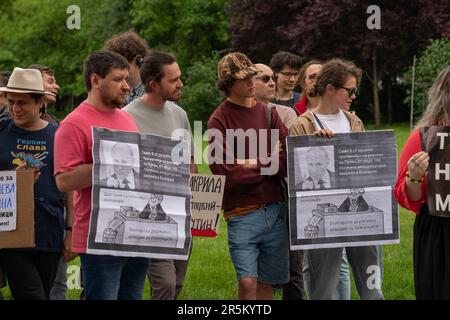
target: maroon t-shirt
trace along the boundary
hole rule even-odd
[[[213,173],[226,176],[225,190],[223,201],[223,210],[229,210],[238,207],[252,205],[258,205],[282,200],[282,190],[280,182],[282,178],[286,176],[286,139],[288,132],[275,110],[272,111],[271,124],[269,126],[266,105],[260,102],[256,102],[255,107],[249,108],[240,106],[225,100],[217,108],[208,121],[208,129],[218,129],[223,139],[223,145],[215,141],[213,132],[209,131],[209,148],[213,157],[221,155],[224,163],[210,163],[210,168]],[[257,140],[255,148],[258,162],[258,169],[244,168],[241,164],[237,164],[236,159],[255,159],[250,154],[249,138],[245,138],[245,156],[238,155],[238,143],[235,137],[233,146],[226,142],[227,129],[241,129],[245,132],[250,129],[254,129]],[[260,167],[270,167],[272,163],[264,164],[266,160],[264,156],[271,156],[271,137],[270,130],[279,129],[279,141],[281,146],[278,158],[278,170],[272,175],[261,175]],[[267,153],[261,146],[261,139],[266,139]],[[233,164],[228,164],[227,157],[233,159]],[[267,135],[262,132],[258,129],[267,129]],[[228,155],[221,150],[228,149]]]

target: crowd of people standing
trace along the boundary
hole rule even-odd
[[[174,130],[181,129],[191,132],[188,114],[176,103],[182,96],[182,72],[173,53],[154,50],[135,32],[130,31],[115,36],[108,40],[102,50],[92,53],[85,59],[83,76],[88,98],[60,122],[48,112],[48,106],[56,101],[59,88],[52,68],[37,64],[0,73],[0,170],[34,169],[35,189],[35,248],[0,249],[0,288],[8,284],[14,299],[65,299],[67,263],[79,255],[81,263],[83,292],[82,298],[88,300],[142,300],[146,277],[150,280],[152,300],[176,300],[182,289],[189,261],[124,257],[86,253],[92,195],[92,127],[153,134],[170,137]],[[298,55],[282,51],[273,55],[269,63],[254,63],[243,53],[231,52],[222,57],[217,66],[217,87],[225,98],[208,119],[208,127],[223,135],[223,150],[214,150],[212,156],[219,154],[233,158],[234,162],[210,163],[211,173],[226,176],[223,211],[228,230],[228,247],[236,274],[238,298],[243,300],[272,299],[274,290],[281,289],[285,300],[350,300],[350,269],[361,299],[382,300],[384,296],[381,288],[368,287],[368,266],[377,266],[383,271],[382,249],[379,245],[324,249],[290,250],[288,212],[285,189],[287,172],[286,137],[291,136],[312,135],[319,139],[328,139],[337,134],[365,131],[362,120],[350,108],[358,93],[363,71],[352,62],[337,57],[326,61],[312,60],[304,63]],[[394,194],[399,204],[417,214],[414,230],[414,276],[417,299],[437,299],[450,298],[450,283],[447,268],[447,218],[435,217],[428,212],[426,179],[429,157],[420,144],[421,128],[448,124],[450,120],[450,68],[440,73],[431,89],[427,109],[408,140],[400,157],[397,183]],[[278,168],[274,174],[262,174],[268,164],[256,157],[239,158],[236,148],[230,150],[225,138],[229,129],[256,130],[258,139],[277,146],[270,156],[271,161],[277,161]],[[311,173],[309,180],[302,182],[310,189],[330,188],[333,177],[324,170],[317,178]],[[25,149],[32,158],[40,160],[39,165],[21,162],[14,155]],[[272,136],[262,134],[261,129],[279,131],[278,141],[271,141]],[[120,175],[112,177],[117,185],[129,185]],[[191,173],[199,172],[192,157],[190,168]],[[250,154],[250,141],[245,141],[246,154]],[[184,138],[190,141],[194,155],[192,134]],[[217,136],[210,136],[211,143]]]

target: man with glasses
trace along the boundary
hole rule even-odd
[[[270,107],[274,107],[284,125],[289,129],[291,125],[296,121],[297,115],[293,109],[282,105],[278,105],[270,102],[275,98],[275,80],[273,72],[270,67],[264,64],[255,64],[257,71],[255,79],[255,91],[256,99],[266,104]]]
[[[298,92],[294,91],[295,87],[298,83],[301,65],[301,58],[297,55],[288,52],[280,51],[272,56],[270,63],[270,66],[274,73],[276,78],[276,91],[275,96],[272,102],[293,108],[294,106],[300,98],[300,94]]]
[[[237,51],[226,55],[219,61],[217,87],[227,98],[217,108],[211,116],[208,123],[209,134],[210,144],[216,146],[211,151],[212,159],[217,160],[210,164],[211,173],[226,176],[225,192],[223,200],[224,216],[228,226],[228,243],[231,257],[236,271],[238,282],[238,295],[240,300],[272,299],[272,285],[286,283],[289,279],[288,255],[289,247],[287,217],[287,207],[283,201],[282,179],[286,177],[286,142],[287,129],[282,123],[276,111],[272,111],[271,122],[268,121],[266,105],[255,100],[255,75],[258,71],[247,56]],[[268,146],[275,144],[279,145],[278,151],[272,152],[268,165],[263,165],[260,157],[255,159],[250,150],[257,149],[262,142],[266,142]],[[231,131],[239,130],[255,134],[255,139],[244,139],[245,160],[239,153],[239,147],[234,142],[235,138],[225,139]],[[273,162],[278,164],[278,170],[270,175],[265,173],[265,168]],[[276,141],[271,141],[272,137],[266,130],[278,130],[279,135]],[[217,139],[222,139],[223,143],[218,144]],[[217,132],[222,135],[216,137]]]

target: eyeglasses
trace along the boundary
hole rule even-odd
[[[357,87],[351,88],[347,88],[343,86],[340,86],[336,85],[336,87],[341,88],[346,90],[349,96],[350,97],[354,95],[357,96],[359,93],[359,88]]]
[[[282,72],[280,71],[279,73],[287,77],[292,77],[297,78],[299,76],[299,72]]]
[[[256,77],[256,79],[260,80],[264,83],[268,83],[271,80],[276,81],[276,79],[274,75],[271,76],[267,75],[263,75],[265,76]]]
[[[312,81],[313,80],[317,78],[318,73],[313,73],[311,74],[306,76],[305,79],[307,78]]]

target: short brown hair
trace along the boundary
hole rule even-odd
[[[8,82],[8,78],[3,76],[0,76],[0,87],[6,87],[6,86]]]
[[[280,72],[285,65],[287,65],[292,68],[296,69],[300,69],[302,62],[301,58],[297,55],[289,52],[283,51],[279,51],[272,56],[270,63],[270,68],[276,73]]]
[[[218,78],[217,82],[216,83],[218,89],[221,93],[227,97],[228,97],[230,93],[230,89],[234,84],[234,83],[238,80],[232,77],[225,77],[223,78]]]
[[[12,72],[8,70],[2,70],[4,71],[0,71],[0,76],[6,78],[8,81],[10,77],[12,73]]]
[[[129,66],[128,63],[124,57],[114,52],[110,51],[98,51],[93,53],[86,58],[84,62],[84,68],[83,75],[86,87],[88,92],[90,92],[92,88],[91,79],[91,75],[95,73],[102,78],[106,77],[112,69],[125,69],[129,70]]]
[[[40,71],[42,75],[44,72],[50,76],[54,76],[54,71],[48,67],[40,64],[33,64],[29,66],[28,65],[28,69],[35,69]]]
[[[317,77],[316,83],[314,87],[308,95],[312,97],[319,96],[323,96],[325,92],[327,85],[330,84],[336,87],[340,87],[344,86],[349,77],[354,76],[356,79],[357,85],[359,85],[361,80],[362,75],[362,71],[351,61],[344,60],[342,59],[334,58],[327,61],[323,66]]]
[[[301,68],[299,74],[299,81],[298,79],[299,84],[303,92],[303,88],[305,84],[306,71],[310,65],[323,65],[322,61],[313,59],[304,64]]]
[[[121,55],[126,58],[129,63],[135,62],[139,67],[142,63],[143,58],[147,55],[150,50],[146,41],[142,38],[134,31],[131,30],[126,32],[115,35],[106,42],[104,49],[115,52]]]

